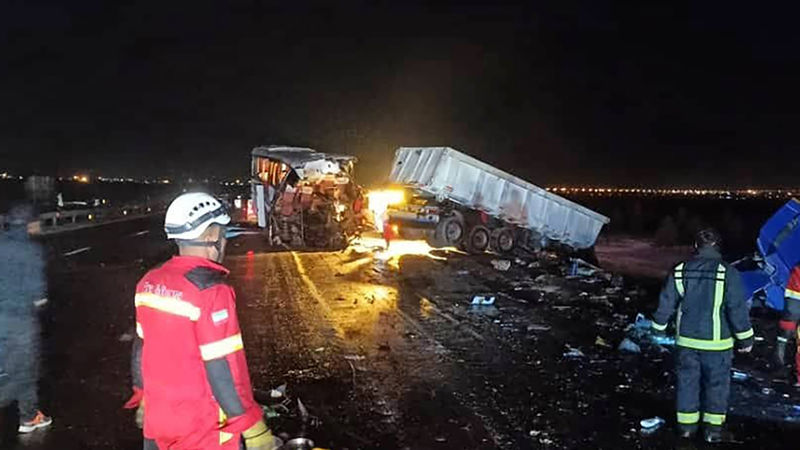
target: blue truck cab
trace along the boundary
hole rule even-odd
[[[740,270],[745,292],[749,295],[749,301],[755,305],[762,305],[780,311],[784,310],[784,294],[792,269],[800,263],[800,201],[792,199],[783,206],[762,226],[757,241],[758,252],[755,256],[738,261],[734,265]]]

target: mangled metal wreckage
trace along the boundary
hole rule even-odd
[[[265,229],[270,243],[276,245],[333,249],[345,247],[351,239],[357,236],[361,227],[361,206],[363,202],[361,189],[353,180],[353,170],[357,159],[352,156],[321,153],[309,148],[281,146],[264,146],[252,149],[252,204],[259,227]]]

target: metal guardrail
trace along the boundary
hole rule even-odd
[[[54,211],[40,214],[39,219],[28,224],[28,232],[33,235],[45,235],[70,231],[139,218],[154,214],[162,213],[166,208],[166,204],[150,205],[133,204],[112,208],[100,208]]]

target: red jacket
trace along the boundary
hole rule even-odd
[[[136,287],[136,319],[137,333],[142,340],[141,369],[145,407],[144,437],[156,440],[161,449],[196,449],[223,448],[223,444],[238,441],[238,435],[261,419],[263,412],[254,400],[235,305],[235,292],[223,281],[229,270],[204,258],[176,256],[162,266],[147,273]],[[236,415],[226,414],[212,391],[220,383],[213,380],[211,363],[225,367],[227,398],[238,397]]]
[[[785,297],[797,300],[800,300],[800,265],[793,268],[785,292]]]

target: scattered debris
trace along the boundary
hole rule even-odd
[[[487,296],[477,295],[473,297],[471,304],[474,305],[483,305],[481,306],[489,305],[493,305],[495,301],[495,297],[493,296]]]
[[[273,399],[279,399],[285,397],[286,393],[287,386],[288,385],[284,384],[274,389],[270,390],[270,397]]]
[[[620,344],[618,348],[619,351],[629,352],[634,353],[641,353],[641,347],[628,338],[625,338]]]
[[[552,327],[547,325],[535,324],[531,324],[527,326],[527,331],[550,331]]]
[[[597,336],[595,343],[595,345],[602,347],[609,348],[613,347],[612,346],[600,336]]]
[[[570,258],[571,265],[568,274],[569,276],[586,277],[592,276],[599,273],[603,272],[602,269],[587,262],[579,258]]]
[[[352,361],[361,361],[366,359],[365,356],[361,355],[345,355],[344,358],[345,360]]]
[[[641,429],[640,431],[642,435],[649,435],[654,433],[664,425],[666,421],[660,417],[657,416],[652,418],[640,420]]]
[[[499,271],[508,271],[511,265],[511,261],[507,260],[492,260],[491,263],[494,268],[495,269]]]
[[[572,359],[575,358],[583,358],[586,356],[583,352],[576,348],[574,348],[568,345],[566,345],[568,351],[563,354],[563,357]]]
[[[315,349],[314,352],[318,353],[323,352],[325,351],[325,347],[319,347]]]

